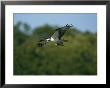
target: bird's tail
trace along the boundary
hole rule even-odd
[[[38,47],[41,47],[46,44],[46,41],[43,39],[39,40],[37,43]]]

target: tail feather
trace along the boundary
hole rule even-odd
[[[37,43],[38,47],[42,47],[44,45],[41,43]]]
[[[46,44],[46,41],[43,39],[42,39],[38,41],[37,45],[40,47],[41,47]]]

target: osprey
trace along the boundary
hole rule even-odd
[[[65,41],[61,39],[64,34],[69,28],[73,26],[72,24],[70,25],[67,24],[66,26],[56,29],[52,36],[48,38],[44,39],[42,39],[38,42],[38,46],[42,47],[43,45],[50,41],[56,42],[55,43],[55,45],[59,46],[57,45],[62,46],[63,46],[63,41]]]

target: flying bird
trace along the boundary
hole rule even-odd
[[[55,45],[59,46],[63,46],[63,44],[64,40],[61,39],[62,37],[69,28],[73,26],[72,24],[70,25],[67,24],[66,26],[59,28],[57,28],[53,34],[53,35],[48,38],[39,40],[37,44],[40,48],[41,47],[47,43],[47,42],[51,42],[49,41],[55,42]]]

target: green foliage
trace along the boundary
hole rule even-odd
[[[20,46],[18,45],[23,44],[27,39],[28,37],[29,36],[20,31],[21,22],[20,24],[20,22],[14,26],[14,44]]]
[[[68,40],[68,42],[64,42],[64,46],[54,46],[56,45],[52,42],[47,43],[46,45],[42,47],[38,47],[37,44],[37,40],[38,42],[39,38],[46,37],[48,37],[48,35],[52,35],[53,32],[54,34],[54,28],[56,28],[52,26],[47,24],[43,26],[33,29],[32,33],[29,37],[26,33],[21,32],[19,26],[21,25],[16,24],[14,27],[14,75],[96,75],[97,73],[97,36],[95,33],[87,32],[83,32],[79,31],[75,28],[72,28],[67,31],[64,36],[63,39]],[[24,27],[25,29],[26,30],[30,30],[27,28],[30,28],[28,24],[28,27]],[[23,23],[22,25],[24,25]],[[27,25],[26,23],[25,25]]]
[[[24,23],[24,27],[26,33],[27,32],[30,30],[30,26],[28,24]]]
[[[46,24],[47,25],[41,26],[39,27],[34,29],[33,31],[33,35],[36,36],[38,37],[36,38],[46,38],[50,36],[54,33],[53,29],[50,25]]]

